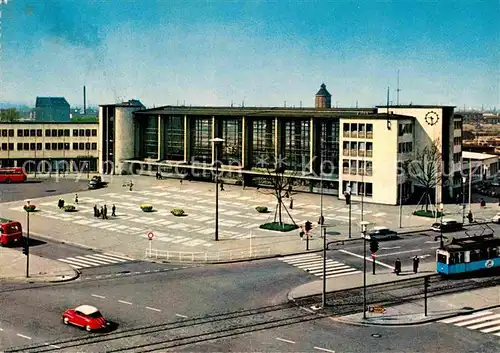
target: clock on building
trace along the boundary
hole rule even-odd
[[[436,112],[432,111],[429,111],[425,116],[425,120],[428,125],[434,125],[438,122],[439,118],[439,116]]]

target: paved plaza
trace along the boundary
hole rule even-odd
[[[213,252],[252,248],[259,249],[269,248],[271,253],[286,254],[305,250],[305,244],[296,231],[282,233],[259,229],[259,225],[273,220],[276,200],[268,192],[251,188],[244,189],[240,186],[226,185],[224,191],[219,192],[219,242],[214,241],[215,223],[215,184],[172,180],[157,180],[153,178],[134,176],[132,192],[125,185],[130,179],[114,176],[106,188],[79,193],[78,212],[65,212],[57,207],[58,198],[63,198],[67,204],[74,204],[75,194],[46,197],[30,201],[37,206],[38,212],[32,213],[30,219],[30,229],[32,233],[82,245],[91,248],[125,254],[134,258],[144,258],[146,249],[162,251],[195,252]],[[349,232],[349,207],[335,196],[324,196],[323,209],[326,224],[331,225],[328,231],[333,241],[337,237],[346,237]],[[301,224],[309,219],[316,226],[320,211],[320,195],[298,193],[293,195],[294,207],[290,212],[296,223]],[[371,226],[380,225],[398,229],[399,223],[399,207],[363,203],[363,220],[370,222]],[[403,207],[403,231],[431,225],[432,219],[410,216],[415,206]],[[22,208],[24,201],[2,203],[2,216],[20,220],[26,228],[26,214]],[[359,238],[359,223],[361,219],[361,205],[356,203],[351,206],[351,232],[353,238]],[[109,220],[98,219],[93,216],[93,206],[107,206]],[[310,245],[311,250],[323,246],[319,236],[319,228],[315,227]],[[188,216],[176,217],[169,212],[174,208],[182,208]],[[155,212],[145,213],[140,208],[140,204],[153,204]],[[255,206],[267,206],[271,212],[262,214],[255,210]],[[461,211],[460,206],[450,204],[449,209],[458,215]],[[116,217],[111,216],[111,206],[116,205]],[[152,241],[147,240],[149,231],[155,235]],[[290,223],[284,211],[283,220]],[[489,213],[496,214],[496,208]]]

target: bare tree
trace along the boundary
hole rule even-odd
[[[268,179],[270,184],[270,188],[266,189],[260,190],[262,193],[271,194],[275,197],[277,202],[274,214],[274,223],[279,223],[280,226],[283,226],[283,210],[284,210],[294,225],[297,226],[284,202],[287,197],[292,195],[293,187],[292,181],[294,176],[289,173],[286,173],[286,168],[283,164],[273,169],[270,169],[270,167],[267,167]]]
[[[429,205],[434,205],[430,197],[433,189],[440,185],[442,180],[442,157],[437,144],[434,140],[432,144],[425,146],[423,149],[415,151],[415,156],[414,160],[405,163],[404,168],[408,179],[410,179],[416,186],[420,186],[423,190],[419,203],[422,210],[425,205],[425,210],[429,212]]]

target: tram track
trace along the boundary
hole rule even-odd
[[[328,293],[327,297],[330,307],[319,315],[297,307],[307,307],[320,302],[321,296],[309,296],[288,303],[216,314],[146,326],[133,327],[99,335],[55,340],[51,342],[7,349],[4,352],[40,352],[61,351],[72,352],[76,351],[137,352],[155,352],[246,334],[251,332],[271,329],[321,319],[326,315],[331,316],[347,315],[362,311],[363,299],[363,287]],[[367,295],[368,303],[389,306],[421,299],[424,293],[423,278],[412,279],[367,286]],[[429,297],[500,285],[500,278],[467,279],[459,280],[447,280],[438,275],[429,277],[430,286],[427,291]]]

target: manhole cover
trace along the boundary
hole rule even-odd
[[[372,337],[376,338],[380,338],[381,336],[381,334],[375,333],[371,335]]]

